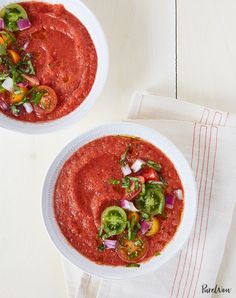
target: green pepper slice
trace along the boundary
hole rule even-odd
[[[140,211],[147,214],[151,216],[162,214],[164,210],[165,200],[164,194],[162,188],[158,187],[160,186],[150,185],[151,186],[146,185],[146,189],[144,194],[141,193],[137,199],[135,200],[136,206]]]
[[[116,235],[120,234],[125,230],[127,223],[127,216],[124,210],[121,208],[117,206],[113,206],[106,208],[103,212],[101,216],[101,221],[103,230],[106,232],[106,238]]]
[[[4,19],[5,25],[8,30],[12,32],[17,31],[18,31],[17,21],[21,19],[26,19],[28,18],[27,14],[25,10],[21,5],[14,3],[15,4],[10,4],[4,7],[0,12],[0,17]]]

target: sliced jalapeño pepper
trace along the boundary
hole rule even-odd
[[[127,216],[124,210],[121,208],[117,206],[113,206],[106,208],[103,212],[101,216],[101,222],[103,229],[106,233],[106,238],[116,235],[120,234],[125,230],[127,223]]]
[[[4,19],[5,25],[8,30],[12,32],[14,31],[18,31],[17,21],[21,19],[26,19],[28,18],[27,14],[25,10],[21,5],[14,3],[15,4],[10,4],[4,7],[0,12],[0,17]]]

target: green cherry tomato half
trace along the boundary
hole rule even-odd
[[[127,216],[125,211],[121,208],[117,206],[113,206],[106,208],[103,212],[101,216],[101,223],[104,231],[106,232],[107,236],[108,237],[120,234],[125,230],[127,223]]]
[[[140,211],[152,216],[155,215],[162,214],[164,210],[165,200],[165,198],[162,190],[158,188],[148,188],[145,193],[144,195],[140,195],[136,200],[135,202],[137,207]]]
[[[136,237],[136,238],[132,240],[128,240],[128,236],[125,232],[118,240],[116,251],[119,257],[124,261],[131,263],[135,263],[138,261],[142,260],[145,256],[147,252],[148,246],[147,240],[142,236],[140,235]]]
[[[7,29],[12,32],[14,31],[18,31],[17,21],[21,19],[26,19],[28,18],[27,14],[25,10],[21,5],[14,3],[15,4],[10,4],[4,7],[0,12],[0,17],[3,18]]]

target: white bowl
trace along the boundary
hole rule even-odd
[[[106,39],[102,28],[95,16],[81,1],[77,0],[40,0],[38,1],[54,4],[63,4],[65,8],[79,19],[88,31],[92,39],[96,49],[98,61],[96,77],[90,93],[82,103],[75,110],[61,118],[55,120],[35,123],[26,122],[13,119],[6,116],[2,113],[0,113],[0,126],[4,128],[30,134],[37,134],[46,133],[61,129],[74,123],[79,121],[92,107],[99,96],[104,86],[108,74],[109,58],[108,48]],[[12,2],[8,0],[1,0],[0,8]],[[16,2],[26,2],[31,0],[20,0]]]
[[[195,183],[190,166],[180,151],[166,138],[156,131],[141,125],[130,123],[119,123],[115,124],[110,124],[98,127],[80,136],[67,145],[58,155],[53,162],[49,169],[45,179],[42,194],[42,212],[45,224],[50,237],[59,251],[70,261],[84,271],[93,275],[109,279],[124,279],[141,275],[155,270],[167,261],[179,251],[189,236],[194,222],[196,211],[196,190]],[[183,185],[185,196],[184,209],[181,222],[173,238],[158,257],[154,257],[147,262],[141,264],[140,268],[114,267],[110,266],[98,265],[83,256],[71,246],[63,235],[55,219],[53,203],[53,199],[55,184],[61,169],[66,160],[76,151],[81,147],[91,141],[107,135],[129,135],[139,137],[151,143],[160,149],[173,163],[179,175]]]

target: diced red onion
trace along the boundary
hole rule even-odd
[[[165,197],[165,202],[166,202],[165,206],[170,209],[173,209],[174,205],[175,198],[173,198],[175,197],[169,194],[168,193]]]
[[[21,82],[16,84],[18,85],[16,86],[21,87],[27,87],[28,85],[28,83],[26,82]]]
[[[131,168],[134,173],[139,172],[137,171],[141,170],[143,164],[144,166],[145,162],[143,160],[139,159],[138,159],[132,164]]]
[[[0,19],[0,29],[4,29],[5,25],[4,21],[1,17]]]
[[[115,249],[116,247],[116,245],[117,241],[115,240],[104,240],[103,243],[106,247],[106,248],[111,249]]]
[[[123,199],[121,201],[121,207],[125,209],[130,211],[134,211],[138,212],[139,210],[135,207],[133,203],[127,200]]]
[[[24,103],[23,105],[25,109],[28,114],[32,113],[33,109],[32,105],[29,103]]]
[[[33,76],[25,75],[27,74],[22,74],[22,78],[23,76],[30,84],[30,86],[38,86],[40,83],[37,77]]]
[[[27,49],[30,42],[31,41],[27,40],[22,47],[24,51],[25,50]]]
[[[150,223],[145,220],[144,219],[141,223],[141,230],[142,234],[144,234],[149,230],[151,226]]]
[[[129,166],[127,165],[124,166],[123,165],[121,169],[123,174],[125,176],[126,176],[132,173],[132,172]]]
[[[4,111],[7,111],[9,109],[9,105],[3,101],[0,101],[0,109]]]
[[[3,82],[1,86],[5,89],[10,92],[12,92],[14,88],[14,84],[12,78],[8,77],[9,78],[6,78],[4,82]]]
[[[178,200],[183,200],[183,191],[180,189],[176,190],[175,189],[174,193]]]
[[[31,27],[31,23],[30,23],[29,19],[21,19],[17,21],[17,25],[19,30],[21,31],[27,29]]]

